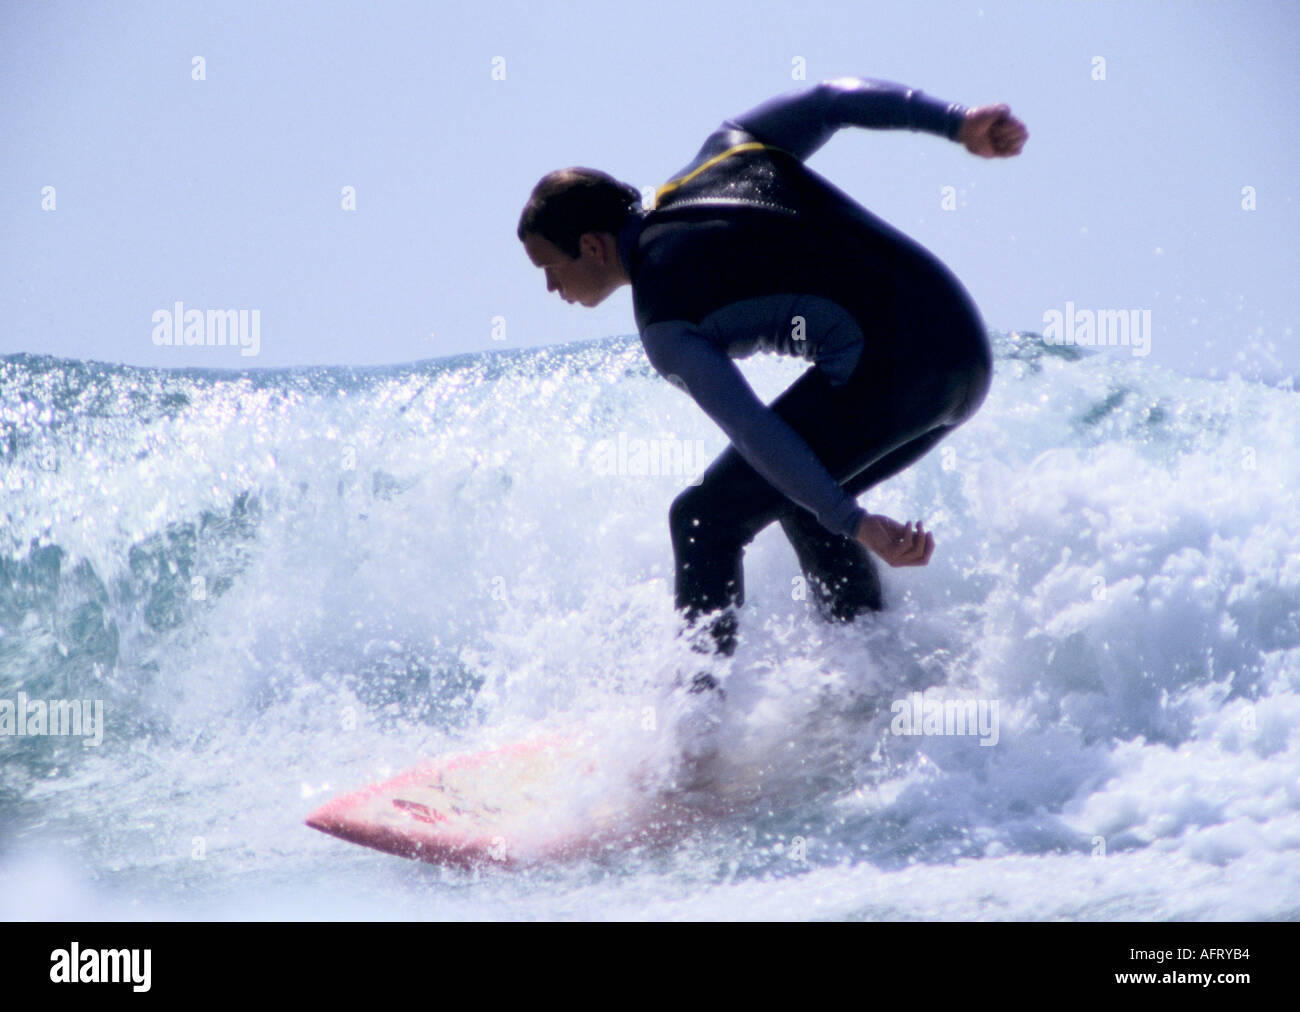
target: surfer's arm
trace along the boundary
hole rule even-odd
[[[876,79],[847,77],[824,82],[808,88],[778,96],[731,120],[726,124],[745,130],[762,142],[787,150],[801,159],[807,158],[825,144],[839,128],[850,126],[878,129],[901,128],[932,133],[957,141],[967,109],[961,104],[944,102],[915,89],[897,83]]]
[[[789,424],[757,397],[734,362],[694,326],[684,321],[666,321],[648,325],[641,334],[648,358],[657,371],[684,389],[719,426],[748,464],[788,498],[813,513],[824,527],[835,533],[854,537],[866,512],[839,485],[804,440]]]

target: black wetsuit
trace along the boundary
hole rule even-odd
[[[637,325],[651,365],[694,398],[733,443],[671,506],[670,522],[676,565],[676,605],[688,620],[726,608],[710,626],[720,652],[730,654],[735,647],[735,607],[743,603],[743,549],[767,523],[780,521],[823,608],[841,620],[881,606],[879,582],[872,558],[853,536],[864,513],[853,498],[917,460],[978,409],[990,385],[992,357],[981,317],[962,285],[939,260],[802,164],[839,126],[908,127],[955,138],[965,111],[888,81],[843,78],[770,101],[724,124],[708,138],[692,164],[659,190],[655,209],[631,221],[619,234],[619,251],[631,280]],[[769,407],[762,404],[731,360],[760,349],[799,355],[815,364]]]

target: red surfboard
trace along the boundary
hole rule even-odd
[[[610,847],[625,849],[681,836],[702,815],[696,807],[680,805],[665,795],[639,791],[632,783],[604,783],[595,753],[576,735],[552,735],[489,751],[436,758],[391,778],[333,799],[307,816],[306,825],[336,837],[395,855],[463,868],[491,865],[511,867],[592,855]]]

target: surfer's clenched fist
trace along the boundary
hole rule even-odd
[[[1028,136],[1027,130],[1022,122],[1010,114],[1009,106],[1001,104],[974,108],[967,111],[957,139],[972,153],[986,158],[1014,156],[1020,152]]]
[[[925,531],[922,524],[917,520],[913,531],[913,522],[904,525],[884,515],[869,514],[860,522],[855,539],[894,567],[926,565],[930,559],[934,548],[933,534]]]

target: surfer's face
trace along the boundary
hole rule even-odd
[[[579,240],[579,257],[571,257],[548,240],[531,232],[524,240],[525,250],[534,265],[544,270],[548,291],[556,291],[568,302],[593,307],[604,301],[614,290],[627,281],[618,256],[616,240],[610,233],[584,233]]]

